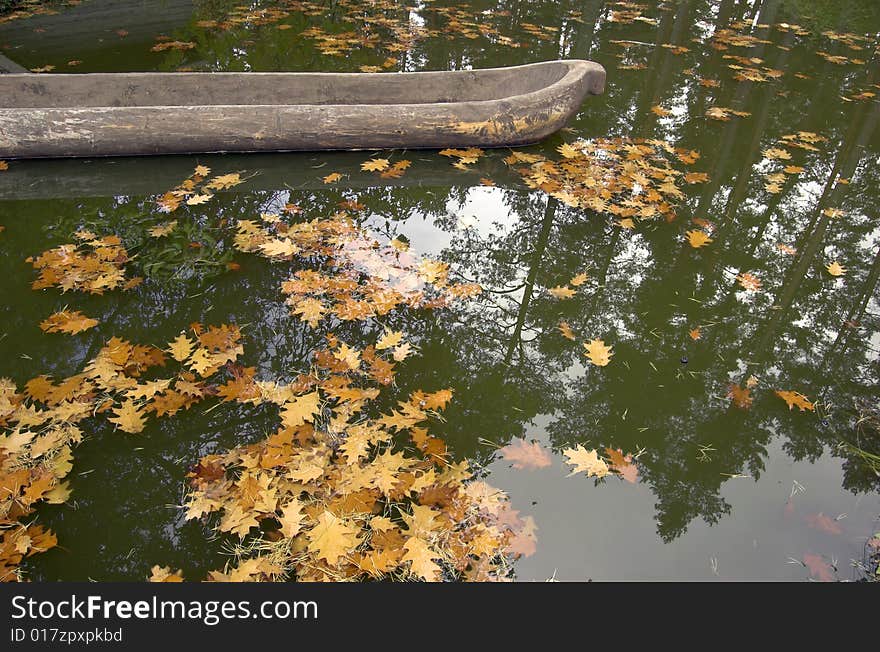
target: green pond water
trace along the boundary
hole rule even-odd
[[[290,315],[278,285],[292,273],[289,266],[233,250],[234,223],[296,203],[306,219],[330,216],[344,199],[363,204],[357,220],[380,237],[406,236],[414,252],[448,262],[455,278],[481,283],[483,295],[434,312],[397,309],[382,322],[404,332],[419,351],[401,364],[384,406],[415,389],[454,388],[454,400],[434,430],[446,438],[456,459],[468,458],[538,526],[536,552],[515,562],[519,580],[808,580],[805,555],[819,555],[838,579],[854,579],[880,513],[878,468],[847,444],[877,455],[879,434],[859,418],[878,406],[880,326],[877,286],[880,275],[880,128],[878,39],[880,10],[874,0],[687,0],[629,5],[598,0],[344,3],[225,2],[87,0],[57,13],[0,22],[0,53],[31,69],[54,65],[54,72],[143,71],[357,71],[362,66],[387,66],[384,71],[477,68],[563,58],[598,60],[609,72],[606,94],[588,99],[567,129],[526,151],[557,159],[561,143],[606,136],[660,139],[702,154],[688,170],[707,173],[709,181],[685,186],[675,220],[636,220],[632,230],[607,215],[569,206],[527,186],[502,160],[510,151],[492,151],[464,172],[433,151],[396,152],[414,163],[400,180],[383,180],[359,167],[372,153],[306,153],[101,160],[12,161],[0,181],[0,374],[20,384],[42,373],[60,378],[76,373],[111,336],[163,346],[191,322],[242,324],[246,363],[263,379],[289,380],[305,368],[329,329],[359,349],[373,343],[383,327],[372,320],[311,328]],[[139,436],[115,432],[105,419],[86,422],[87,439],[75,450],[69,503],[38,508],[39,518],[59,535],[59,547],[25,562],[33,580],[140,580],[155,563],[181,569],[193,580],[224,564],[228,543],[199,522],[185,522],[180,508],[187,469],[205,454],[260,440],[277,426],[277,413],[267,408],[209,402],[167,418],[153,419]],[[78,228],[120,235],[146,281],[135,290],[95,296],[29,288],[35,273],[24,258],[68,241]],[[181,206],[169,219],[154,200],[188,176],[197,163],[250,178],[204,205]],[[638,482],[570,476],[561,450],[578,445],[637,453]],[[823,136],[815,152],[792,148],[789,164],[805,168],[768,193],[765,175],[781,168],[762,153],[800,130]],[[517,437],[538,441],[552,453],[552,465],[536,470],[514,469],[497,451]],[[74,336],[43,334],[37,324],[66,305],[100,320],[100,326]],[[331,34],[375,35],[338,54],[321,52],[309,27]],[[765,82],[736,80],[729,56],[760,59],[755,68],[773,73]],[[614,357],[605,368],[588,363],[581,342],[594,337],[614,346]],[[695,250],[685,240],[694,218],[712,221],[712,244]],[[727,386],[757,377],[749,410],[731,406]],[[757,41],[713,49],[710,38],[731,24]],[[546,292],[583,271],[590,277],[573,298],[558,301]],[[800,391],[816,404],[815,412],[790,411],[776,389]],[[177,218],[178,230],[162,242],[146,237],[147,228]],[[713,105],[750,113],[724,122],[704,116]],[[191,49],[151,52],[158,36],[194,45]],[[759,291],[746,291],[735,278],[746,271],[762,280]],[[388,25],[412,25],[419,36],[401,40]],[[579,335],[573,343],[556,330],[562,319]],[[825,270],[833,260],[848,270],[836,279]],[[320,181],[332,171],[347,175],[335,186]]]

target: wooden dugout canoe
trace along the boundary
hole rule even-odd
[[[580,60],[560,60],[513,67],[450,72],[378,73],[153,73],[19,74],[0,75],[0,159],[145,155],[185,153],[514,146],[536,142],[561,128],[576,113],[586,95],[603,93],[606,71],[597,63]]]

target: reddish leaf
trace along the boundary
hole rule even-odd
[[[523,438],[513,439],[512,443],[500,449],[501,454],[506,460],[511,461],[514,469],[531,469],[544,468],[551,465],[551,460],[550,456],[544,448],[537,442],[528,442]]]
[[[805,553],[803,559],[803,563],[810,571],[812,577],[822,582],[829,582],[834,581],[833,569],[821,556],[811,553]]]
[[[824,531],[830,534],[838,535],[842,533],[842,530],[837,521],[821,513],[815,514],[810,514],[805,517],[807,524],[812,528]]]

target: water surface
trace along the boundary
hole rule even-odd
[[[600,1],[394,2],[206,2],[90,0],[53,14],[0,23],[0,52],[29,68],[55,67],[53,72],[334,70],[454,70],[569,58],[596,59],[609,71],[606,95],[588,99],[567,129],[526,151],[558,160],[557,146],[581,138],[624,137],[662,140],[701,155],[687,170],[706,173],[707,181],[686,186],[674,219],[635,219],[632,230],[613,216],[571,206],[527,185],[503,160],[510,151],[490,152],[464,172],[431,150],[392,154],[414,163],[401,179],[384,180],[359,168],[373,153],[316,153],[83,161],[12,162],[0,175],[1,374],[20,384],[39,374],[72,375],[113,335],[161,346],[192,322],[245,324],[245,365],[257,365],[260,378],[292,378],[324,336],[290,316],[277,287],[290,271],[232,249],[230,224],[297,203],[306,219],[330,216],[342,200],[358,200],[358,219],[378,235],[407,237],[415,253],[441,258],[460,279],[479,282],[486,291],[471,301],[431,313],[396,311],[390,318],[420,349],[397,372],[397,390],[453,388],[456,396],[439,427],[457,458],[469,458],[538,525],[537,552],[516,562],[522,580],[809,579],[803,555],[820,555],[842,580],[854,578],[868,538],[878,529],[878,471],[845,443],[878,454],[878,432],[857,423],[878,401],[880,234],[878,227],[879,10],[871,0],[832,3],[804,0],[741,0],[617,3]],[[76,451],[70,503],[41,509],[41,518],[59,534],[60,547],[27,563],[32,579],[142,579],[154,563],[182,568],[190,579],[223,565],[225,544],[198,522],[184,522],[180,509],[186,470],[202,455],[260,439],[275,426],[269,411],[226,405],[221,411],[199,408],[152,422],[141,435],[125,435],[98,424]],[[78,228],[120,235],[147,279],[134,292],[89,296],[30,290],[33,271],[23,258],[67,242]],[[154,200],[188,176],[196,164],[255,177],[200,206],[182,206],[173,216],[182,225],[166,250],[145,237],[145,229],[167,219]],[[638,483],[569,476],[561,450],[578,445],[637,454]],[[554,454],[551,466],[536,470],[513,469],[497,451],[517,437],[538,441]],[[36,325],[67,305],[101,320],[100,326],[75,336],[45,335]],[[817,134],[816,151],[792,147],[785,163],[764,154],[798,132]],[[615,347],[611,364],[597,368],[584,358],[582,340],[601,339]],[[341,326],[345,340],[366,347],[382,329],[372,321]],[[727,387],[757,379],[748,410],[732,406]],[[583,272],[590,276],[571,299],[559,300],[546,291]],[[815,411],[790,410],[773,390],[797,390],[815,404]],[[705,228],[714,241],[698,250],[689,246],[685,232]],[[724,121],[705,116],[713,106],[749,114]],[[759,291],[747,291],[736,279],[745,272],[761,279]],[[576,343],[559,335],[562,319],[579,335]],[[773,182],[783,164],[805,168]],[[835,260],[848,271],[835,278],[825,268]],[[346,175],[337,185],[321,182],[332,171]],[[734,44],[722,30],[752,37]],[[151,51],[166,42],[192,44]]]

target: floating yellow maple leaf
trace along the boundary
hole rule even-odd
[[[381,173],[380,177],[387,179],[394,179],[402,177],[404,173],[411,165],[411,161],[403,159],[396,162],[387,169]]]
[[[694,248],[700,248],[714,241],[703,231],[694,229],[686,232],[690,246]]]
[[[711,107],[705,113],[706,117],[717,120],[724,121],[728,121],[732,118],[729,113],[725,108],[721,107]]]
[[[278,519],[281,525],[281,530],[285,537],[290,538],[295,537],[300,531],[302,525],[306,518],[305,514],[302,511],[303,504],[295,498],[291,502],[285,505],[282,510],[282,516]]]
[[[784,400],[788,404],[790,411],[795,406],[799,407],[800,411],[815,411],[815,406],[804,395],[796,391],[782,390],[776,390],[775,394]]]
[[[40,324],[40,328],[45,332],[52,333],[60,332],[74,334],[84,331],[97,325],[99,321],[95,319],[87,317],[78,311],[62,311],[51,315]]]
[[[182,570],[172,571],[170,567],[155,565],[151,569],[151,574],[148,580],[149,582],[160,583],[178,583],[183,582],[183,577]]]
[[[549,289],[548,288],[548,292],[554,297],[558,299],[567,299],[572,297],[575,295],[576,291],[571,288],[567,286],[557,286]]]
[[[709,181],[709,177],[707,173],[703,172],[689,172],[684,175],[684,179],[686,183],[692,184],[703,183]]]
[[[196,194],[190,197],[186,200],[186,204],[191,206],[203,204],[207,202],[214,197],[209,193],[205,193],[203,194]]]
[[[767,158],[777,160],[791,160],[791,154],[787,150],[780,148],[769,148],[763,151],[763,155]]]
[[[441,556],[433,551],[427,543],[422,539],[418,537],[410,537],[403,546],[407,553],[401,559],[401,563],[410,562],[410,572],[415,575],[424,580],[432,582],[440,580],[441,567],[433,561]]]
[[[291,314],[299,315],[301,320],[307,322],[312,328],[316,328],[326,311],[326,308],[320,300],[311,297],[307,297],[293,304],[294,308]]]
[[[761,287],[761,281],[753,274],[746,272],[737,275],[736,279],[743,288],[749,291],[758,291]]]
[[[351,370],[355,370],[359,368],[361,363],[361,356],[360,352],[344,343],[341,343],[338,348],[333,353],[335,357]]]
[[[295,427],[311,420],[314,415],[320,410],[320,394],[316,391],[307,394],[295,397],[290,401],[285,404],[281,415],[283,424],[288,427]]]
[[[228,173],[228,174],[216,176],[203,187],[207,190],[223,190],[241,184],[244,180],[241,178],[240,173]]]
[[[260,244],[259,248],[267,257],[274,258],[288,258],[300,252],[299,246],[290,240],[282,238],[277,238]]]
[[[558,326],[558,328],[562,335],[568,339],[574,341],[576,337],[574,332],[570,325],[565,321],[561,321]]]
[[[121,403],[120,407],[114,409],[115,417],[107,418],[110,422],[116,424],[119,428],[125,432],[135,434],[140,433],[144,428],[146,424],[143,416],[143,412],[138,408],[133,400],[126,400]]]
[[[557,150],[564,158],[571,159],[577,158],[583,155],[581,151],[568,143],[564,143],[558,147]]]
[[[195,345],[195,342],[188,337],[185,333],[180,333],[169,345],[168,351],[177,362],[185,362],[192,352]]]
[[[173,232],[177,225],[177,220],[172,220],[174,221],[165,222],[155,226],[151,227],[148,231],[151,237],[158,238],[166,236]]]
[[[660,105],[655,105],[651,107],[651,112],[660,117],[665,117],[670,116],[672,112],[666,109]]]
[[[409,343],[404,343],[394,348],[392,355],[393,359],[398,362],[405,360],[413,351],[413,346]]]
[[[826,269],[831,276],[839,277],[845,275],[847,270],[843,267],[835,260],[826,266]]]
[[[603,340],[594,339],[587,343],[583,343],[586,350],[584,355],[595,365],[600,366],[604,366],[608,365],[613,354],[612,347],[605,345]]]
[[[334,566],[338,564],[340,558],[354,549],[360,542],[359,532],[360,528],[347,522],[328,511],[324,511],[317,519],[317,523],[306,535],[309,541],[307,549],[314,554],[317,559],[324,559],[329,565]]]
[[[386,330],[382,337],[377,342],[375,346],[376,350],[381,350],[395,347],[400,344],[403,338],[403,332]]]
[[[376,159],[372,159],[362,163],[360,168],[364,171],[381,171],[385,170],[389,167],[390,163],[388,159],[380,158]]]
[[[571,448],[563,449],[563,453],[567,459],[567,463],[575,468],[567,475],[570,476],[582,472],[588,476],[593,476],[600,478],[609,474],[609,468],[605,460],[601,459],[595,449],[591,450],[586,449],[583,445],[578,444],[576,448]]]

